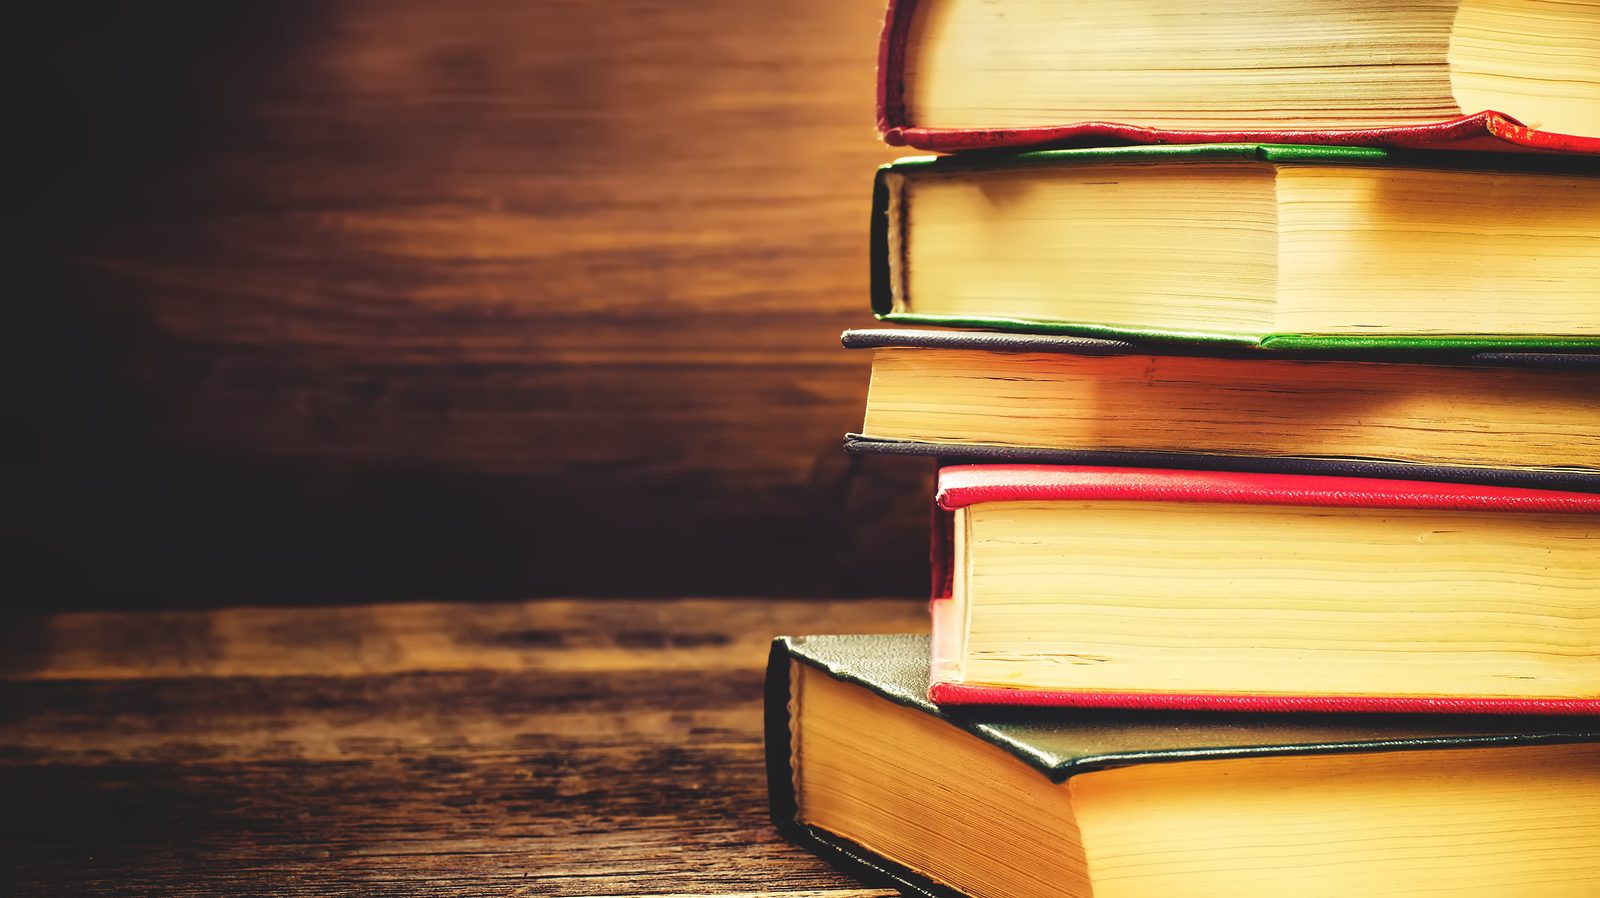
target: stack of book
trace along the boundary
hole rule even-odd
[[[766,729],[772,817],[784,834],[866,880],[929,896],[1132,898],[1306,898],[1360,895],[1507,898],[1600,896],[1600,1],[1528,0],[1441,2],[1102,0],[900,0],[890,6],[880,58],[880,129],[889,142],[955,154],[902,160],[879,171],[872,198],[873,312],[894,327],[847,332],[845,346],[874,353],[865,423],[848,450],[939,458],[931,635],[779,637],[769,663]]]

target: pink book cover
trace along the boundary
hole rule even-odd
[[[1253,143],[1372,146],[1403,149],[1600,154],[1600,138],[1541,131],[1498,112],[1484,111],[1451,119],[1389,127],[1328,130],[1324,129],[1242,130],[1171,130],[1108,122],[1066,122],[1051,126],[1000,128],[927,128],[908,120],[904,81],[907,42],[917,0],[890,0],[879,48],[877,100],[878,130],[887,144],[941,152],[990,149],[1034,149],[1065,146],[1100,146],[1116,143],[1154,144]]]
[[[1564,699],[1184,693],[1062,691],[967,685],[952,681],[965,625],[951,596],[953,566],[952,511],[982,502],[1059,500],[1199,502],[1239,504],[1600,514],[1600,494],[1447,483],[1303,475],[1021,464],[1017,465],[953,465],[940,469],[933,543],[932,650],[929,699],[940,704],[1233,711],[1494,713],[1501,714],[1600,714],[1600,698]]]

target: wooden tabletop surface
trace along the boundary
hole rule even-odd
[[[0,839],[0,892],[9,895],[157,894],[162,895],[812,896],[877,897],[776,838],[767,822],[760,750],[760,673],[769,639],[778,633],[911,631],[925,627],[922,601],[547,600],[507,604],[410,604],[311,609],[240,608],[206,612],[88,613],[7,619],[0,646],[0,790],[7,808]]]

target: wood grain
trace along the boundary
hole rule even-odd
[[[111,613],[12,618],[0,640],[0,783],[10,810],[0,827],[0,892],[17,895],[522,895],[874,896],[774,836],[767,821],[760,751],[760,671],[770,637],[782,632],[895,632],[926,627],[922,601],[547,601],[500,605],[442,604],[142,614]]]
[[[24,187],[30,246],[31,398],[39,418],[31,475],[14,478],[28,508],[8,528],[66,595],[145,595],[168,602],[237,599],[707,593],[846,594],[919,590],[925,473],[847,463],[837,439],[860,423],[866,360],[837,349],[837,332],[865,322],[867,187],[873,166],[891,155],[872,135],[872,76],[879,7],[846,0],[799,4],[779,14],[748,2],[340,0],[159,1],[139,7],[65,11],[35,31],[46,80],[38,175]]]

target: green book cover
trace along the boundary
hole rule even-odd
[[[1361,147],[1252,144],[1134,146],[1053,150],[1009,154],[909,157],[881,167],[875,178],[870,237],[872,310],[878,319],[892,323],[1196,345],[1230,346],[1271,351],[1450,351],[1473,350],[1583,352],[1600,348],[1600,334],[1570,334],[1398,332],[1342,333],[1248,331],[1228,332],[1197,328],[1117,325],[1095,320],[996,314],[968,315],[923,313],[897,306],[895,259],[904,254],[907,237],[903,218],[896,220],[895,184],[899,176],[1039,167],[1050,168],[1101,163],[1182,163],[1242,161],[1266,164],[1360,165],[1477,172],[1536,172],[1588,176],[1600,175],[1592,160],[1555,156],[1403,151]],[[1593,256],[1594,267],[1600,268],[1600,248],[1580,250]],[[1071,282],[1062,283],[1063,296],[1071,292]],[[1600,297],[1595,297],[1595,311],[1600,314]]]

